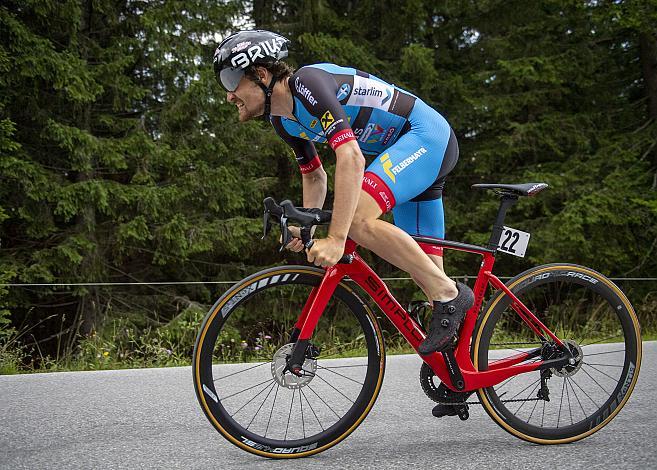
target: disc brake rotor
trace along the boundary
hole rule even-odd
[[[310,383],[314,377],[317,369],[317,360],[313,358],[305,358],[300,376],[293,374],[289,371],[285,371],[288,359],[292,353],[294,343],[288,343],[280,348],[274,355],[271,365],[271,369],[272,375],[279,385],[291,389],[298,389]]]
[[[572,362],[563,367],[559,369],[553,368],[551,369],[555,376],[562,377],[570,377],[576,374],[580,369],[582,364],[583,356],[583,352],[581,346],[572,340],[564,340],[563,343],[567,345],[573,356]]]

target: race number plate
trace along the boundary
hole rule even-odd
[[[528,245],[530,235],[529,233],[514,229],[509,227],[503,226],[502,236],[501,236],[498,250],[519,257],[524,257],[526,249]]]

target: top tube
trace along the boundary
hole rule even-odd
[[[454,241],[437,239],[435,238],[416,236],[411,236],[415,241],[430,244],[460,251],[465,251],[483,255],[484,253],[495,254],[496,250],[475,245],[468,244]]]

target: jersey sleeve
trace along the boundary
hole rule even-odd
[[[334,151],[341,145],[352,140],[356,140],[355,136],[344,111],[336,96],[338,86],[332,75],[325,71],[314,67],[302,67],[290,78],[290,86],[293,96],[297,97],[307,111],[313,116],[318,119],[328,143]]]
[[[271,122],[276,132],[292,149],[302,174],[310,173],[322,166],[321,162],[313,143],[311,141],[290,135],[285,129],[280,116],[271,116]]]

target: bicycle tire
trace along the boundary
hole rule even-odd
[[[542,444],[560,444],[573,442],[595,433],[611,421],[627,402],[638,379],[642,350],[639,322],[630,302],[617,286],[598,272],[582,266],[567,264],[551,264],[532,268],[518,275],[507,283],[508,288],[561,339],[570,340],[569,347],[574,350],[577,343],[572,337],[578,335],[587,338],[588,344],[579,344],[577,366],[568,366],[559,370],[551,369],[551,378],[544,383],[548,384],[554,377],[562,379],[561,389],[547,386],[548,393],[561,396],[557,413],[555,399],[551,405],[540,395],[542,386],[538,382],[524,399],[514,401],[515,397],[525,394],[536,381],[512,397],[508,391],[509,384],[518,377],[526,377],[515,386],[519,389],[538,374],[540,383],[540,371],[517,375],[498,385],[478,390],[480,400],[485,410],[497,424],[513,435],[527,441]],[[497,346],[504,345],[504,338],[520,338],[524,347],[530,346],[530,341],[520,334],[514,322],[520,321],[516,313],[510,307],[510,297],[500,290],[487,304],[479,320],[473,343],[473,359],[476,370],[486,370]],[[573,320],[577,314],[586,315],[584,325],[569,326],[549,324],[550,320]],[[567,397],[568,413],[562,412],[564,397]],[[530,400],[535,403],[521,412],[522,407]],[[545,419],[546,406],[551,406],[548,410],[548,425]],[[591,386],[581,384],[582,380],[591,381]],[[543,410],[535,411],[541,401]],[[604,364],[589,361],[612,361]],[[537,419],[542,411],[540,425]],[[560,427],[561,418],[566,423]],[[535,423],[531,422],[536,411]]]
[[[320,283],[325,273],[322,269],[304,266],[286,266],[267,269],[250,276],[231,288],[212,307],[203,321],[195,344],[192,367],[196,396],[208,420],[230,442],[251,453],[269,458],[291,458],[308,456],[325,450],[340,442],[356,429],[373,406],[380,390],[385,368],[385,357],[383,337],[378,321],[369,306],[343,281],[339,284],[320,321],[335,313],[336,325],[343,325],[344,317],[363,331],[349,344],[363,344],[366,350],[366,358],[333,360],[322,352],[316,360],[315,376],[310,376],[309,381],[298,387],[298,403],[295,399],[296,389],[282,386],[273,366],[269,372],[266,358],[258,372],[272,380],[269,391],[249,424],[235,411],[236,405],[231,409],[227,400],[235,395],[221,395],[231,386],[228,381],[255,373],[260,366],[249,366],[240,372],[217,378],[213,374],[221,368],[215,364],[220,343],[223,352],[227,336],[235,333],[235,321],[249,317],[250,306],[259,306],[258,299],[269,295],[284,302],[294,303],[297,298],[307,298],[308,291]],[[350,367],[349,372],[344,369],[338,375],[357,383],[362,383],[359,393],[338,420],[324,428],[322,421],[329,414],[316,399],[317,409],[311,405],[315,394],[331,409],[317,389],[326,380],[320,374],[340,367]],[[278,397],[288,400],[290,393],[288,427],[278,438],[267,437]],[[262,429],[265,418],[258,417],[261,408],[268,407],[271,401],[271,412],[264,433],[249,428],[257,416]],[[297,420],[297,428],[303,427],[303,437],[287,438],[291,418]],[[280,343],[285,341],[272,322],[268,327],[270,341]],[[269,351],[279,348],[272,362],[281,361],[282,355],[290,345],[267,345]],[[367,361],[366,364],[344,366],[332,361]],[[316,434],[306,436],[306,427],[318,423]],[[302,303],[291,308],[295,321],[302,308]],[[348,375],[359,372],[358,381]],[[301,424],[298,420],[298,408],[301,408]],[[304,421],[304,405],[309,420]],[[313,342],[321,327],[318,323]],[[289,431],[291,435],[300,431],[296,428]],[[241,345],[249,349],[248,339]],[[347,390],[343,396],[350,399]],[[327,367],[321,368],[329,363],[335,365]],[[260,393],[264,394],[267,389],[263,388]],[[233,316],[238,318],[231,323]]]

